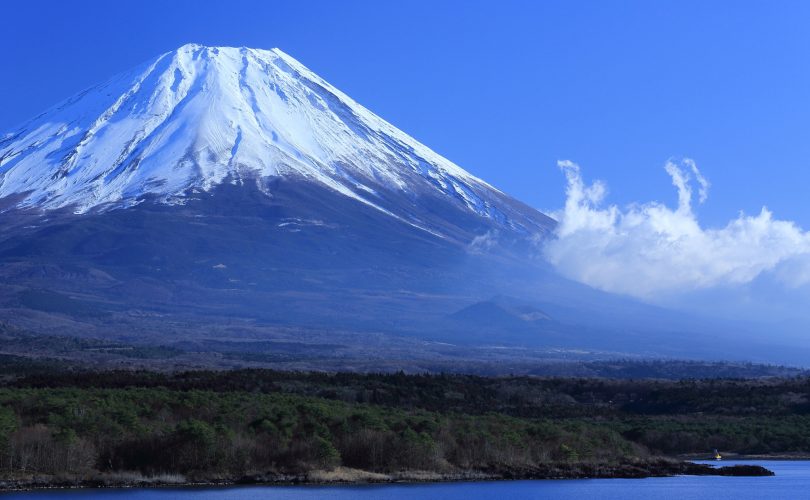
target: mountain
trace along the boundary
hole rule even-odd
[[[452,319],[470,327],[485,328],[529,327],[552,320],[550,316],[535,306],[509,297],[498,296],[488,300],[475,303],[460,310],[451,315]]]
[[[0,139],[0,198],[12,198],[14,207],[46,209],[68,208],[76,213],[131,207],[149,198],[168,204],[183,204],[196,193],[207,192],[225,183],[235,185],[251,184],[273,196],[264,179],[285,179],[314,184],[416,228],[443,237],[456,236],[452,227],[445,227],[431,212],[446,205],[478,218],[487,225],[528,235],[546,232],[554,223],[546,216],[518,202],[450,162],[364,108],[282,51],[190,45],[172,51],[70,98]]]
[[[99,356],[97,345],[135,345],[133,352],[162,356],[185,352],[171,366],[281,366],[292,368],[452,370],[479,368],[487,372],[532,371],[539,360],[647,356],[758,359],[776,349],[727,350],[727,337],[701,334],[705,323],[565,280],[537,257],[537,244],[552,233],[555,221],[470,174],[366,109],[281,51],[186,45],[64,101],[0,138],[0,333],[6,345],[48,345],[53,356]],[[806,352],[784,349],[794,357],[806,360]],[[724,325],[711,325],[712,331],[723,333]]]
[[[553,227],[555,221],[478,179],[367,110],[282,51],[186,45],[66,100],[0,139],[0,318],[15,331],[179,345],[186,348],[293,337],[298,341],[345,332],[362,332],[411,338],[441,337],[435,321],[509,282],[516,266]]]

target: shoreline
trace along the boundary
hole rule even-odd
[[[766,454],[740,454],[728,453],[723,455],[722,460],[717,461],[710,455],[679,455],[677,459],[689,461],[708,461],[720,464],[731,461],[759,461],[763,460],[776,461],[810,461],[810,453],[798,453],[792,454],[788,453]]]
[[[170,475],[147,477],[134,473],[89,474],[81,477],[38,475],[4,479],[0,479],[0,492],[51,490],[155,488],[222,488],[244,486],[346,486],[494,481],[593,479],[638,479],[684,475],[703,476],[774,476],[773,472],[763,467],[755,465],[737,465],[716,467],[685,461],[662,460],[648,463],[604,464],[546,464],[531,469],[503,470],[469,470],[449,472],[423,471],[416,470],[381,473],[343,467],[326,470],[315,470],[294,474],[272,473],[210,478]]]

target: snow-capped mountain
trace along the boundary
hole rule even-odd
[[[0,139],[0,198],[10,197],[16,207],[51,209],[66,207],[76,213],[131,207],[147,198],[170,204],[184,204],[193,193],[205,192],[223,184],[255,184],[266,191],[261,179],[279,178],[309,181],[401,221],[441,236],[440,232],[425,220],[426,199],[440,198],[496,227],[532,234],[547,228],[552,221],[480,180],[380,118],[279,50],[200,46],[189,44],[70,98]]]
[[[46,334],[140,339],[150,344],[188,339],[263,338],[276,328],[392,332],[420,336],[462,328],[461,339],[470,332],[468,325],[445,324],[444,318],[452,312],[500,293],[519,294],[518,283],[534,291],[547,275],[529,256],[536,254],[535,237],[552,229],[554,221],[466,172],[355,102],[281,51],[187,45],[68,99],[0,139],[0,320],[23,330]],[[515,342],[527,337],[519,330]]]

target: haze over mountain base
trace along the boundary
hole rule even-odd
[[[12,333],[104,340],[114,345],[91,344],[89,353],[101,357],[115,351],[115,344],[168,348],[161,363],[191,366],[264,366],[335,369],[432,371],[527,372],[547,362],[640,358],[735,360],[800,364],[806,353],[793,349],[764,351],[756,342],[741,348],[730,335],[704,336],[706,326],[723,327],[598,291],[560,278],[540,261],[524,258],[531,248],[517,239],[484,253],[389,220],[384,214],[356,210],[363,205],[316,186],[274,181],[271,198],[258,189],[226,185],[177,207],[148,202],[129,209],[79,215],[68,213],[7,213],[0,218],[6,229],[0,238],[0,313]],[[461,229],[472,222],[464,212],[442,214]]]

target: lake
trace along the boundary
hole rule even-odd
[[[345,486],[252,486],[223,488],[76,490],[44,491],[0,494],[2,500],[68,500],[82,498],[94,500],[238,500],[270,499],[275,500],[400,500],[423,499],[433,500],[528,499],[622,500],[635,498],[652,500],[729,499],[810,499],[810,461],[769,461],[741,462],[723,461],[723,466],[738,463],[754,463],[765,466],[777,474],[773,477],[733,477],[685,476],[666,478],[518,481],[393,485]]]

